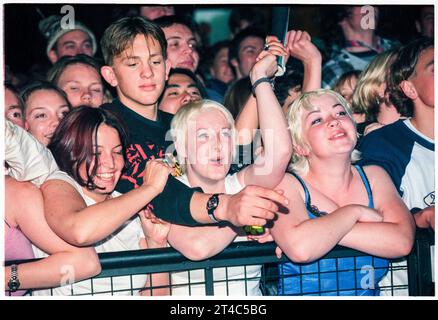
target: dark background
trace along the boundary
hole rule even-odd
[[[45,53],[45,40],[38,30],[38,23],[42,18],[41,14],[47,17],[52,14],[59,14],[63,4],[4,4],[4,46],[5,60],[13,72],[24,72],[37,63],[44,64],[48,63]],[[399,6],[380,6],[380,14],[379,33],[387,38],[394,39],[404,43],[415,36],[414,20],[416,11],[415,6],[409,5]],[[336,6],[328,5],[296,5],[291,7],[291,28],[298,28],[306,30],[313,36],[320,36],[324,28],[324,16],[336,10]],[[69,4],[74,6],[76,19],[82,22],[94,31],[97,39],[99,40],[107,26],[114,21],[114,8],[127,6],[119,4]],[[216,4],[211,6],[203,5],[175,5],[177,14],[189,15],[198,8],[224,8],[233,6]],[[259,5],[266,14],[269,24],[271,5]],[[98,50],[97,57],[102,56]]]

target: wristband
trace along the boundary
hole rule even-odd
[[[255,81],[253,85],[252,86],[252,92],[254,96],[256,95],[255,92],[256,87],[261,83],[266,82],[270,83],[273,88],[273,81],[270,79],[266,77],[262,77]]]

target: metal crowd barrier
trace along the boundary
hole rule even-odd
[[[277,295],[277,289],[279,280],[278,263],[289,261],[284,255],[280,260],[275,256],[274,251],[277,246],[273,243],[260,244],[256,242],[235,242],[219,254],[209,259],[201,261],[191,261],[172,248],[154,249],[104,253],[99,254],[102,270],[99,275],[89,280],[89,291],[75,292],[75,284],[70,285],[69,294],[74,295],[136,295],[140,289],[157,289],[162,288],[151,283],[147,288],[136,287],[133,285],[135,277],[140,275],[160,273],[169,273],[198,270],[198,280],[191,281],[189,274],[185,283],[170,284],[170,292],[182,288],[187,290],[183,295],[233,295],[232,291],[238,288],[241,295],[248,295],[246,288],[254,281],[259,282],[260,294],[267,296]],[[391,284],[380,289],[388,295],[434,296],[434,283],[431,256],[431,245],[434,249],[434,233],[428,230],[418,230],[413,250],[405,260],[391,262],[388,273]],[[323,258],[361,257],[364,253],[339,246],[337,246]],[[392,273],[401,272],[407,273],[407,283],[394,283]],[[247,277],[247,271],[254,265],[262,266],[260,274],[255,277]],[[244,277],[228,278],[233,272],[233,267],[241,266],[239,271]],[[94,289],[100,286],[98,281],[106,281],[105,290],[99,292]],[[120,278],[130,286],[121,288],[116,285]],[[219,284],[226,287],[226,291],[215,292],[215,288]],[[222,279],[215,279],[215,273],[220,269],[222,274]],[[202,270],[203,280],[199,281],[199,274]],[[36,292],[29,291],[29,295],[36,294]],[[234,289],[227,289],[234,284]],[[48,291],[45,295],[51,295]],[[8,261],[7,265],[13,264]],[[193,292],[192,287],[197,289]]]

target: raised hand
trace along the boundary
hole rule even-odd
[[[265,77],[270,78],[274,76],[277,71],[277,67],[276,56],[287,56],[288,54],[286,49],[280,41],[276,37],[272,36],[268,36],[266,39],[266,43],[265,45],[267,49],[263,50],[259,55],[256,60],[255,64],[252,68],[250,72],[250,77],[252,82],[253,82],[260,78]]]
[[[288,32],[286,48],[289,55],[301,61],[304,67],[304,77],[303,81],[302,92],[307,92],[321,88],[321,80],[322,58],[321,54],[315,45],[311,41],[311,37],[307,32],[298,30],[298,31],[293,30]]]
[[[309,34],[305,31],[297,30],[290,30],[287,35],[287,40],[286,49],[289,55],[303,62],[303,63],[310,62],[314,60],[320,61],[322,59],[321,54],[316,46],[311,42],[311,38]]]

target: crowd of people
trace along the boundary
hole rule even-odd
[[[278,264],[277,295],[381,295],[394,279],[387,279],[391,259],[407,257],[412,249],[416,228],[435,228],[434,201],[434,75],[433,6],[418,6],[417,37],[403,44],[378,36],[375,28],[364,28],[361,6],[344,6],[338,20],[339,35],[324,53],[306,30],[289,30],[284,42],[260,27],[264,20],[258,14],[235,10],[230,17],[231,38],[201,49],[201,31],[192,21],[176,15],[173,6],[141,6],[136,12],[120,16],[107,27],[101,39],[97,39],[90,28],[76,20],[74,29],[64,28],[61,15],[46,17],[38,26],[47,41],[46,54],[52,68],[24,80],[8,72],[5,78],[5,261],[42,259],[5,266],[5,295],[91,295],[97,292],[150,295],[205,295],[204,274],[198,270],[89,280],[102,271],[97,253],[172,247],[191,260],[203,260],[222,252],[232,241],[275,241],[277,255],[285,254],[290,262]],[[260,284],[262,265],[214,269],[216,295],[262,295]],[[337,244],[366,253],[363,257],[324,258]],[[248,236],[243,226],[265,226],[263,234]],[[276,78],[278,56],[287,60],[285,75]],[[398,274],[399,283],[407,284],[406,270]],[[100,49],[103,61],[94,56]]]

